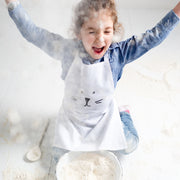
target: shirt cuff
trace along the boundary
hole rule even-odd
[[[8,3],[7,7],[9,11],[10,9],[10,11],[17,7],[20,3],[18,0],[16,1],[15,1]]]

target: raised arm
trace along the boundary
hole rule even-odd
[[[20,32],[24,38],[28,41],[32,43],[47,53],[47,54],[56,59],[61,59],[62,55],[62,51],[63,52],[65,47],[69,41],[64,39],[63,37],[57,34],[52,33],[46,30],[35,25],[26,12],[19,2],[20,1],[14,0],[5,0],[8,6],[8,8],[9,14],[15,23]]]
[[[154,47],[160,44],[176,26],[179,22],[179,19],[178,14],[180,10],[180,4],[179,4],[174,8],[176,9],[171,10],[158,24],[151,29],[146,31],[146,32],[138,36],[133,36],[125,41],[119,43],[119,44],[121,51],[123,62],[125,64],[129,63],[138,58]]]

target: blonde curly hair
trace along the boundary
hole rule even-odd
[[[77,5],[74,10],[74,18],[73,31],[76,36],[78,36],[80,32],[81,27],[82,27],[86,20],[90,17],[92,12],[95,11],[97,12],[98,11],[102,9],[107,9],[110,13],[111,16],[113,20],[114,28],[113,26],[114,32],[114,34],[123,35],[123,28],[122,24],[118,22],[118,17],[115,2],[114,0],[81,0]]]

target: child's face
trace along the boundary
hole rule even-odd
[[[85,49],[90,56],[94,59],[100,59],[105,53],[111,44],[112,42],[114,30],[113,32],[113,22],[112,18],[107,10],[102,9],[97,12],[92,12],[90,17],[83,25],[80,31],[79,38],[81,39]]]

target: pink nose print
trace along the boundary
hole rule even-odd
[[[90,101],[90,98],[85,98],[85,103],[84,107],[88,106],[89,107],[91,106],[87,103]]]

